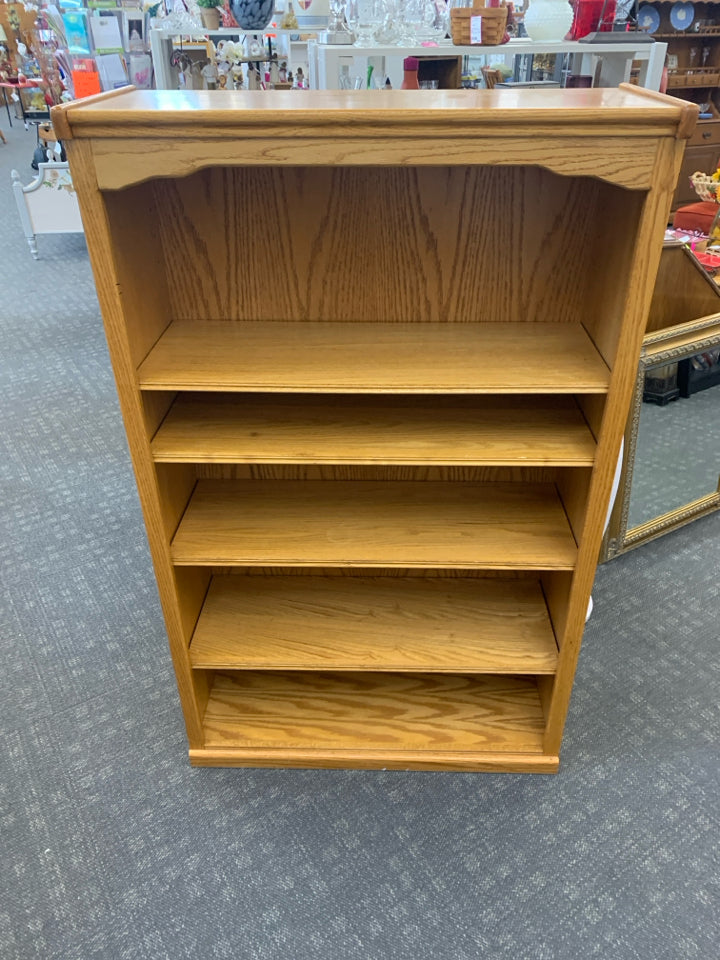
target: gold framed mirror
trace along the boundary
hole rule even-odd
[[[625,437],[623,463],[618,492],[605,536],[602,560],[608,560],[720,508],[720,396],[720,313],[647,334],[644,339]]]

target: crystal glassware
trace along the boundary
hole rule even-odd
[[[357,4],[357,27],[354,31],[356,38],[355,43],[359,46],[372,46],[376,44],[375,35],[382,23],[384,15],[383,0],[354,0]]]

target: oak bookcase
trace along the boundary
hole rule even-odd
[[[554,772],[616,463],[673,188],[697,108],[674,99],[623,86],[593,91],[172,93],[127,90],[55,109],[52,119],[66,147],[78,194],[159,588],[193,764],[492,770]]]

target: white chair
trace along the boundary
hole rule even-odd
[[[36,179],[26,186],[22,184],[20,176],[16,170],[12,171],[13,188],[24,233],[34,259],[39,259],[36,240],[37,234],[70,233],[83,233],[83,227],[76,194],[73,186],[68,164],[61,162],[38,163],[38,174]]]

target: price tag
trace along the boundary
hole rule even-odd
[[[482,16],[470,17],[470,41],[471,45],[482,44]]]

